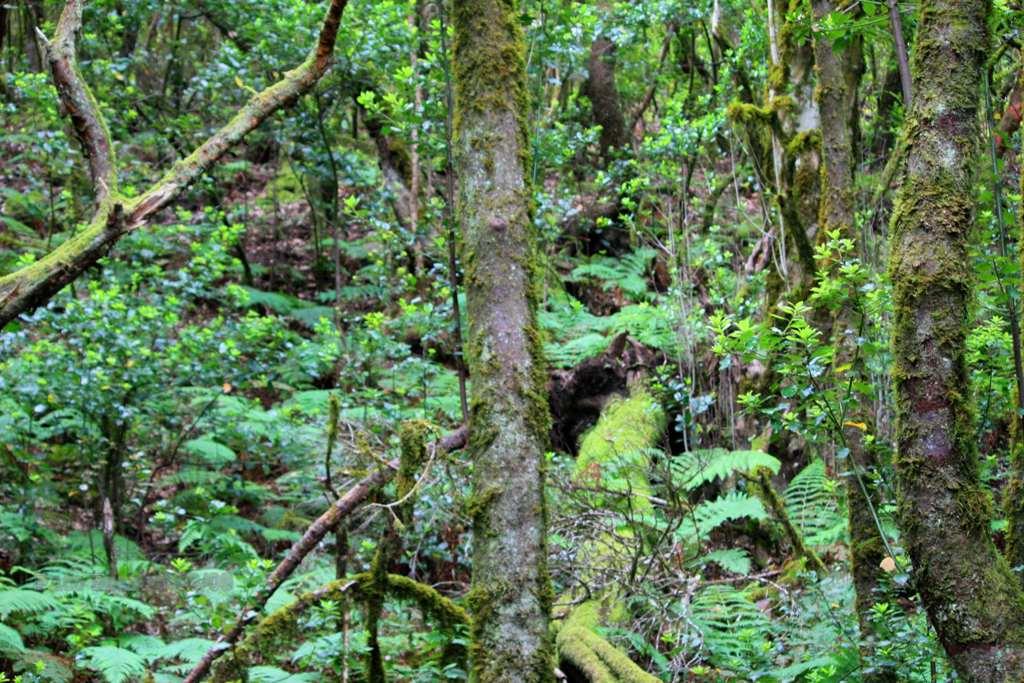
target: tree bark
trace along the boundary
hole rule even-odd
[[[469,451],[473,461],[473,581],[468,601],[473,618],[471,653],[472,678],[479,683],[553,681],[554,657],[548,627],[552,595],[546,565],[546,518],[543,467],[550,421],[545,394],[546,377],[537,323],[539,256],[529,207],[530,197],[526,176],[529,149],[526,122],[528,107],[524,49],[516,0],[457,0],[454,5],[455,166],[458,179],[458,207],[462,236],[469,328],[467,354],[472,386]]]
[[[615,78],[615,44],[608,38],[602,36],[596,38],[591,45],[588,66],[588,79],[585,85],[585,93],[590,100],[595,123],[602,127],[599,142],[602,158],[607,162],[612,151],[626,145],[628,141],[628,133]]]
[[[972,172],[977,134],[978,97],[987,45],[987,0],[926,0],[920,3],[920,19],[912,66],[915,96],[903,133],[907,152],[906,170],[893,210],[890,273],[893,281],[895,314],[893,379],[896,388],[897,444],[896,468],[902,537],[913,564],[916,585],[939,639],[961,677],[969,681],[1024,681],[1024,596],[1019,581],[990,539],[991,501],[979,478],[965,351],[972,281],[968,239],[974,216]]]

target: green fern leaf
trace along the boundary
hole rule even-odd
[[[204,436],[197,439],[188,440],[184,445],[185,449],[202,459],[205,463],[213,467],[221,467],[235,461],[237,455],[230,448],[214,440],[208,436]]]
[[[791,480],[783,495],[787,513],[804,538],[805,542],[813,546],[825,546],[833,544],[845,536],[847,521],[836,493],[834,482],[827,474],[823,461],[815,460],[810,463]]]
[[[686,524],[682,525],[681,531],[694,531],[699,538],[704,539],[715,529],[726,522],[749,518],[755,520],[764,520],[768,518],[768,514],[760,500],[740,491],[731,491],[712,500],[700,503],[694,510],[692,516]]]
[[[145,661],[141,656],[130,650],[113,646],[85,647],[80,654],[82,664],[87,668],[96,671],[102,675],[106,683],[121,683],[140,680],[146,672],[146,666]]]
[[[701,589],[692,602],[692,620],[701,631],[704,647],[708,650],[710,662],[725,668],[736,666],[746,669],[753,668],[762,663],[767,663],[765,653],[771,651],[766,642],[773,634],[773,626],[770,620],[750,599],[746,594],[728,585],[714,584]]]
[[[0,619],[5,619],[14,614],[38,614],[46,612],[58,612],[63,610],[61,603],[50,595],[32,590],[20,589],[0,590]]]
[[[314,683],[321,680],[320,675],[313,673],[309,673],[293,674],[276,667],[268,666],[251,667],[248,671],[248,680],[252,683]]]
[[[0,654],[7,655],[13,655],[25,652],[25,646],[19,633],[11,627],[0,622]]]
[[[780,461],[774,457],[760,451],[745,450],[731,451],[720,448],[714,448],[687,452],[673,458],[671,462],[671,466],[674,484],[692,492],[703,484],[726,479],[735,474],[751,474],[761,467],[767,467],[773,474],[777,474],[781,465]]]
[[[745,575],[750,572],[751,564],[751,559],[749,555],[745,550],[737,548],[729,548],[725,549],[719,549],[705,553],[691,564],[695,566],[704,566],[710,563],[716,563],[723,569],[728,572],[741,575]]]

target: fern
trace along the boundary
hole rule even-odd
[[[728,572],[741,575],[745,575],[750,572],[751,564],[751,558],[745,550],[736,548],[719,549],[705,553],[690,564],[702,567],[710,563],[715,563]]]
[[[731,491],[712,500],[700,503],[694,510],[692,514],[692,523],[688,525],[684,524],[684,528],[688,526],[695,527],[696,535],[703,540],[716,528],[729,521],[733,521],[747,518],[760,521],[768,518],[768,514],[760,500],[740,491]]]
[[[25,652],[25,646],[19,633],[11,627],[0,622],[0,655],[5,655],[7,656],[19,654]]]
[[[846,532],[846,518],[841,509],[836,495],[834,482],[826,473],[823,461],[815,460],[810,463],[791,480],[783,495],[787,513],[808,544],[814,546],[825,546],[836,542],[844,537]]]
[[[116,622],[121,623],[152,619],[155,614],[154,608],[138,600],[97,590],[87,587],[60,590],[55,594],[59,596],[77,599],[89,606],[95,613],[114,618]]]
[[[595,332],[590,332],[564,343],[550,343],[545,346],[545,356],[548,362],[557,367],[571,367],[587,359],[603,353],[611,342],[611,338],[601,333]]]
[[[168,670],[177,673],[184,674],[194,666],[210,648],[216,645],[215,641],[201,638],[185,638],[165,645],[152,653],[152,658],[156,660],[169,660],[178,663],[169,667]]]
[[[676,347],[677,339],[674,323],[674,314],[669,306],[656,306],[646,303],[641,303],[625,307],[614,315],[608,317],[605,329],[613,336],[625,332],[646,346],[671,353]]]
[[[199,438],[190,440],[185,442],[184,448],[191,453],[197,456],[205,463],[213,467],[222,467],[236,460],[236,454],[228,447],[216,441],[207,435]]]
[[[771,621],[750,599],[746,594],[730,586],[717,584],[707,586],[699,591],[692,604],[692,620],[700,631],[711,662],[721,667],[742,669],[755,668],[766,661],[766,652],[771,651],[768,642],[774,633]]]
[[[692,491],[704,484],[726,479],[734,474],[751,474],[761,467],[768,467],[774,475],[779,471],[780,461],[772,456],[760,451],[731,451],[719,448],[686,452],[673,458],[671,464],[673,482],[687,491]]]
[[[101,674],[106,683],[121,683],[140,680],[146,672],[146,662],[140,655],[130,650],[114,646],[98,646],[84,648],[79,655],[84,666]]]
[[[646,272],[651,260],[657,255],[654,249],[643,247],[631,253],[620,256],[601,256],[593,257],[590,262],[578,266],[573,270],[568,279],[574,282],[586,280],[599,280],[606,291],[617,287],[626,295],[634,300],[641,300],[649,294]]]
[[[6,619],[15,614],[30,615],[45,613],[62,612],[63,608],[60,602],[48,594],[26,589],[6,589],[0,591],[0,619]]]
[[[248,680],[252,683],[314,683],[321,680],[320,674],[310,673],[293,674],[273,666],[255,666],[248,669]]]

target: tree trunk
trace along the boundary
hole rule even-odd
[[[607,37],[597,37],[591,44],[588,66],[588,79],[585,85],[585,93],[591,102],[594,121],[602,127],[599,142],[602,158],[607,162],[612,150],[625,146],[628,140],[628,132],[615,80],[615,44]]]
[[[978,96],[987,44],[987,0],[925,0],[920,3],[920,21],[912,66],[915,90],[913,104],[903,132],[907,150],[906,172],[893,211],[891,261],[895,314],[893,375],[897,406],[897,472],[901,530],[914,567],[916,585],[938,637],[961,677],[969,681],[1024,681],[1024,597],[1019,582],[989,536],[990,496],[979,481],[965,352],[972,279],[968,240],[974,217],[971,177],[977,134]]]
[[[538,295],[539,256],[529,209],[530,197],[525,175],[529,150],[526,121],[528,107],[523,43],[516,0],[460,0],[455,3],[454,28],[455,142],[459,216],[462,231],[469,327],[467,353],[472,385],[469,450],[474,466],[473,523],[473,583],[468,601],[473,617],[471,655],[473,680],[483,683],[499,681],[533,682],[553,680],[554,661],[548,626],[552,595],[546,567],[545,510],[543,467],[550,421],[545,394],[545,373],[536,318]]]
[[[831,233],[856,241],[854,184],[859,103],[858,91],[864,68],[861,38],[855,37],[843,50],[836,50],[826,36],[815,34],[814,49],[819,85],[817,92],[821,121],[823,169],[819,219],[819,240],[829,239]],[[862,654],[869,659],[873,653],[871,611],[880,576],[880,564],[885,557],[884,546],[875,519],[880,500],[871,476],[876,466],[875,453],[865,444],[864,433],[858,425],[872,424],[865,406],[869,399],[852,388],[843,417],[843,441],[849,452],[847,462],[850,470],[845,478],[847,491],[851,562],[857,615],[862,639]],[[863,377],[864,371],[857,344],[863,323],[863,313],[857,295],[853,293],[837,312],[834,320],[835,366],[847,368],[846,372]],[[897,681],[896,672],[891,670],[877,671],[869,668],[864,675],[865,682]],[[815,19],[820,20],[837,9],[835,0],[815,0],[813,7]]]

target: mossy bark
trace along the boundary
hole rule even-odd
[[[516,0],[461,0],[454,3],[455,150],[469,326],[467,357],[472,383],[469,450],[473,461],[473,582],[468,601],[472,615],[471,678],[482,683],[550,681],[554,676],[553,647],[547,626],[552,598],[546,563],[546,515],[543,468],[550,421],[545,393],[546,376],[536,319],[539,291],[538,245],[530,213],[530,195],[526,180],[529,144],[525,122],[528,109],[523,38]]]
[[[979,477],[965,350],[972,281],[968,239],[973,220],[972,169],[976,149],[979,87],[987,45],[986,0],[925,0],[920,5],[920,20],[912,65],[915,89],[913,105],[903,131],[907,153],[906,171],[893,209],[890,271],[894,290],[894,379],[897,409],[897,473],[901,531],[914,568],[915,580],[931,622],[960,676],[969,681],[1024,681],[1024,593],[1005,559],[998,553],[989,535],[991,504]]]
[[[588,66],[588,78],[584,87],[584,93],[590,99],[594,121],[602,127],[599,141],[602,158],[607,162],[612,151],[627,145],[629,133],[615,80],[615,44],[608,37],[598,36],[591,44]]]
[[[821,121],[822,154],[819,240],[836,233],[856,242],[854,173],[855,169],[859,106],[859,87],[864,68],[861,38],[855,36],[844,49],[837,49],[825,36],[815,35],[814,48],[819,85],[817,91]],[[874,518],[880,502],[872,473],[876,467],[874,452],[865,444],[864,433],[860,426],[872,423],[865,407],[869,398],[856,392],[857,382],[850,382],[851,390],[844,412],[843,439],[848,452],[846,477],[851,567],[855,592],[855,604],[861,635],[861,650],[866,659],[873,655],[871,610],[881,573],[880,564],[885,557],[884,546]],[[856,342],[863,324],[863,314],[855,294],[837,311],[833,323],[833,340],[836,347],[835,366],[858,378],[864,377],[864,368]],[[832,0],[816,0],[813,4],[814,19],[819,20],[844,6]],[[897,680],[895,671],[869,669],[863,678],[877,683]]]

